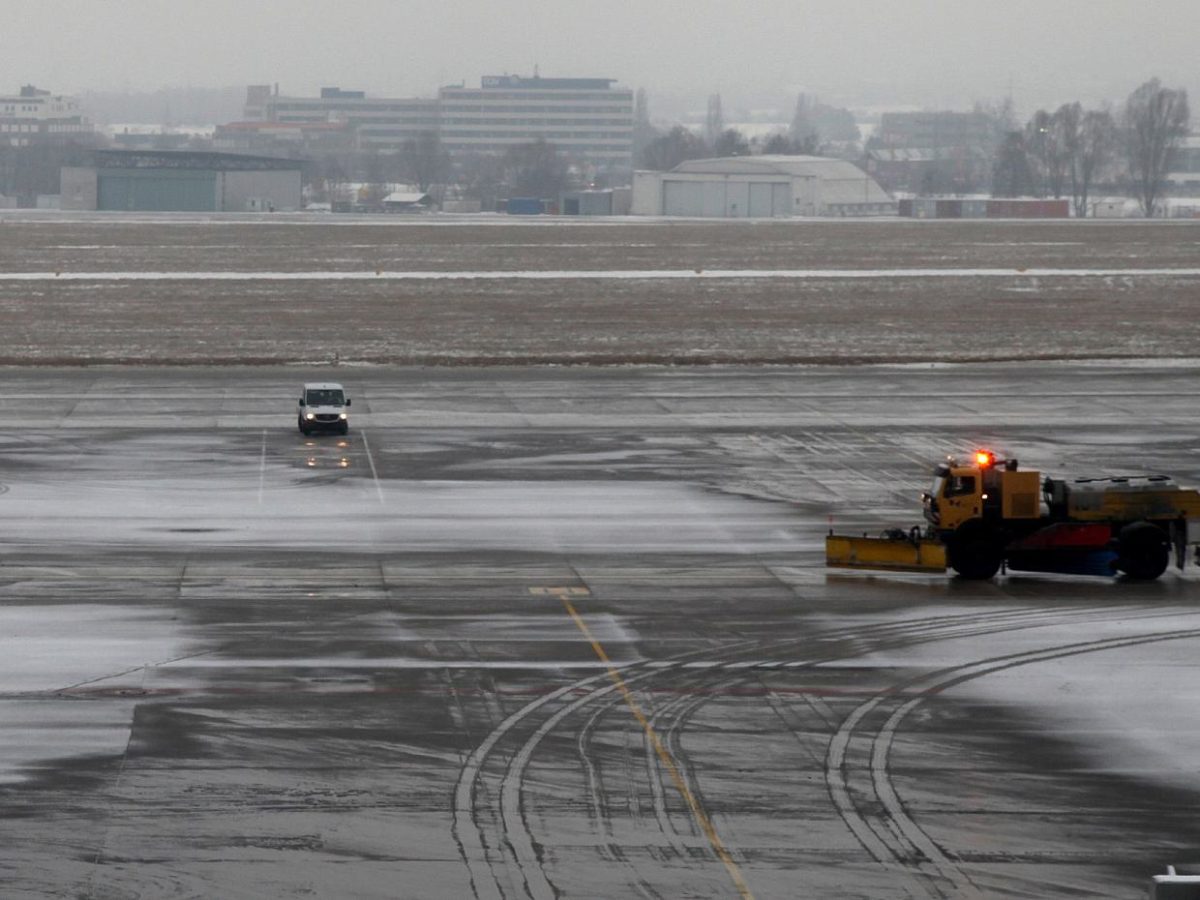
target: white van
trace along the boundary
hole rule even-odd
[[[299,400],[297,422],[299,431],[306,436],[316,431],[331,431],[344,435],[348,433],[348,410],[352,401],[346,396],[342,385],[335,383],[304,383]]]

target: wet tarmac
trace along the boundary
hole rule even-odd
[[[1008,576],[983,585],[934,576],[843,574],[823,567],[823,533],[915,524],[932,463],[983,444],[1052,475],[1166,473],[1200,485],[1200,363],[692,369],[320,369],[345,384],[354,402],[350,435],[303,438],[294,426],[301,369],[57,369],[0,371],[0,510],[0,879],[4,898],[219,898],[1141,897],[1164,864],[1198,858],[1200,577],[1193,567],[1150,584],[1056,576]]]

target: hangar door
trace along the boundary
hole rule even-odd
[[[696,181],[681,181],[663,180],[663,214],[669,216],[704,216],[705,183]]]
[[[751,182],[749,186],[749,193],[748,216],[753,217],[770,217],[790,215],[791,210],[790,195],[790,186],[783,182]]]
[[[97,181],[97,210],[164,211],[216,211],[216,173],[211,171],[189,171],[185,170],[163,171],[100,171]]]

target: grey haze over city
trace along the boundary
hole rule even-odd
[[[610,0],[604,3],[538,0],[349,0],[206,0],[129,0],[107,3],[70,0],[3,0],[0,57],[5,83],[31,83],[66,92],[144,90],[181,86],[214,87],[278,82],[287,93],[312,94],[322,85],[338,84],[385,96],[432,95],[442,84],[475,83],[485,73],[610,77],[650,92],[655,116],[703,107],[704,96],[720,91],[728,109],[789,108],[799,90],[814,93],[826,101],[854,107],[969,108],[973,102],[1010,96],[1021,113],[1075,99],[1091,104],[1120,100],[1149,76],[1200,94],[1194,37],[1200,32],[1200,5],[1191,0],[1006,0],[905,0],[896,3],[819,0]]]

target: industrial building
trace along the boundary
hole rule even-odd
[[[879,127],[869,142],[866,167],[884,188],[890,191],[908,191],[920,193],[974,193],[990,188],[996,140],[993,123],[986,114],[975,112],[923,111],[883,113]]]
[[[1172,194],[1191,197],[1200,196],[1200,135],[1193,134],[1186,136],[1171,158],[1171,165],[1165,180]]]
[[[370,98],[362,91],[323,87],[319,97],[303,97],[280,95],[277,86],[253,85],[248,87],[244,115],[244,122],[264,124],[264,134],[276,130],[278,126],[289,126],[297,130],[302,126],[348,126],[354,136],[356,149],[395,152],[408,140],[415,139],[421,132],[438,130],[438,100],[430,98]]]
[[[90,142],[95,136],[94,126],[83,117],[77,100],[71,96],[53,94],[30,85],[24,85],[16,95],[0,95],[0,146],[26,147],[75,142]]]
[[[899,147],[941,149],[964,147],[990,147],[995,141],[992,123],[986,114],[977,112],[936,111],[888,112],[882,114],[879,128],[875,136],[883,147]]]
[[[896,213],[896,203],[869,175],[848,161],[814,156],[763,155],[685,161],[669,172],[639,171],[634,174],[632,210],[633,215],[734,218],[891,215]]]
[[[176,211],[205,212],[240,211],[260,212],[298,210],[301,205],[301,170],[298,161],[274,158],[209,152],[104,150],[95,152],[92,166],[64,167],[61,171],[61,208],[71,210]]]

